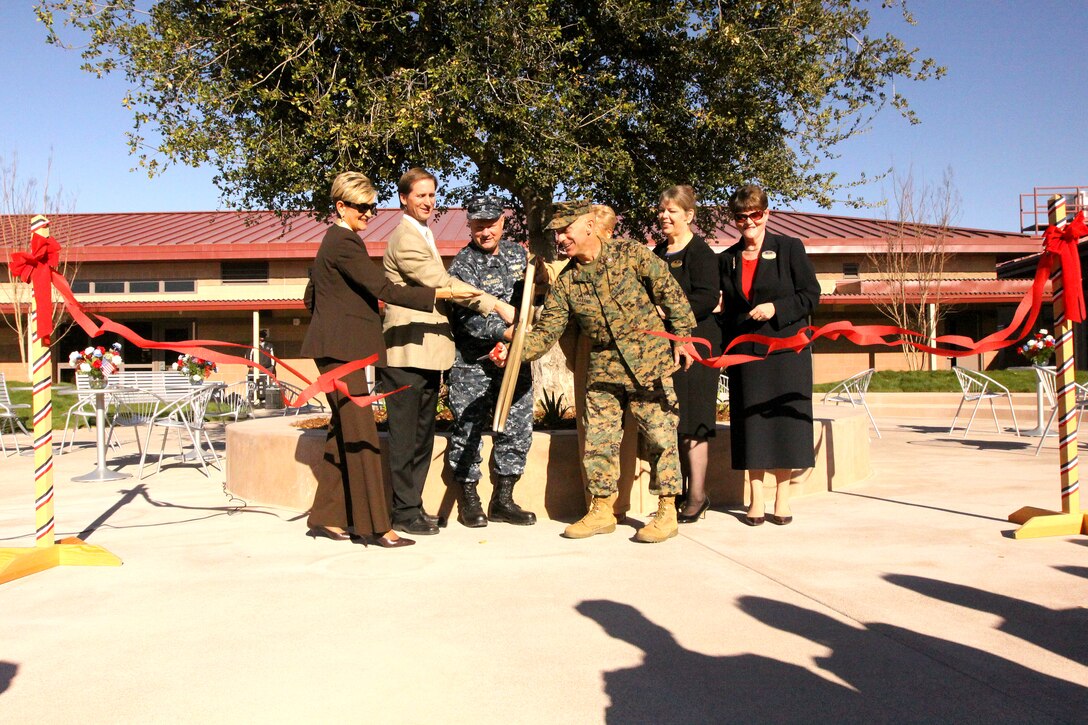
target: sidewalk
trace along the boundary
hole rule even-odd
[[[844,492],[798,498],[793,525],[750,528],[720,508],[660,546],[633,544],[634,525],[580,542],[561,539],[562,524],[546,521],[532,527],[449,528],[404,550],[385,550],[305,537],[305,516],[281,510],[241,506],[192,466],[164,468],[161,474],[109,484],[76,484],[69,479],[94,467],[91,446],[55,459],[58,536],[77,535],[120,556],[119,568],[58,568],[0,586],[0,724],[41,720],[95,723],[192,722],[586,723],[603,722],[1083,722],[1088,699],[1088,536],[1014,541],[1006,515],[1024,505],[1058,507],[1057,452],[1051,439],[1036,459],[1033,439],[994,434],[978,423],[965,441],[934,420],[879,420],[884,438],[872,440],[873,478]],[[32,458],[0,459],[0,546],[33,546]]]

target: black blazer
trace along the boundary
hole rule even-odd
[[[385,365],[385,347],[378,305],[380,301],[429,312],[434,308],[435,290],[429,287],[408,287],[389,282],[381,267],[372,261],[361,239],[355,232],[334,224],[327,231],[319,248],[306,292],[307,304],[313,315],[302,345],[301,355],[312,358],[330,358],[347,362],[364,358],[375,353],[379,354],[378,366]]]
[[[719,287],[717,256],[701,236],[696,234],[682,251],[671,258],[667,257],[667,243],[660,243],[654,249],[654,253],[668,264],[673,276],[680,285],[686,295],[697,323],[701,322],[711,316],[718,303]]]
[[[723,297],[723,311],[720,318],[724,345],[740,334],[757,334],[769,337],[782,338],[794,335],[806,325],[809,317],[819,302],[820,289],[813,266],[800,239],[766,232],[761,250],[759,262],[753,279],[751,301],[742,293],[742,268],[741,253],[744,248],[744,239],[719,255],[720,280]],[[754,306],[771,301],[775,307],[775,315],[769,320],[762,322],[753,320],[747,316]],[[748,342],[732,348],[729,353],[765,355],[767,351],[767,345]]]

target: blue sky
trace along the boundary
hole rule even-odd
[[[923,121],[913,127],[889,109],[880,114],[869,132],[838,147],[839,157],[825,166],[850,181],[863,172],[871,177],[889,168],[911,169],[916,180],[938,183],[945,169],[951,168],[962,202],[958,226],[1016,231],[1019,227],[1019,195],[1041,186],[1088,185],[1088,165],[1083,162],[1088,133],[1084,96],[1088,91],[1088,67],[1083,51],[1088,22],[1088,4],[1082,0],[917,0],[908,4],[918,22],[914,28],[903,23],[895,11],[880,11],[879,2],[870,3],[877,28],[889,30],[950,69],[942,81],[898,84]],[[172,168],[151,180],[128,154],[125,134],[132,126],[130,114],[120,107],[126,84],[120,76],[99,80],[79,70],[79,54],[44,45],[44,32],[33,16],[33,0],[0,1],[0,96],[8,102],[0,120],[0,154],[6,165],[16,155],[21,178],[45,179],[51,152],[50,188],[62,188],[78,212],[205,210],[221,208],[211,169]],[[872,184],[860,193],[876,202],[887,194],[883,184]],[[841,207],[832,210],[856,216],[884,216],[882,210],[856,211]],[[808,211],[827,211],[802,202],[792,208]]]

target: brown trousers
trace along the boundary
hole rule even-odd
[[[310,526],[350,527],[357,535],[383,534],[391,529],[382,465],[380,443],[371,407],[361,407],[335,390],[327,395],[331,411],[331,420],[323,456],[316,469],[317,488],[308,520]],[[368,395],[365,370],[358,370],[342,378],[352,395]],[[340,365],[343,361],[322,358],[315,360],[322,375]]]

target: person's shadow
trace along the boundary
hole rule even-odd
[[[1051,677],[1012,660],[978,649],[887,624],[866,623],[860,628],[807,609],[760,597],[742,597],[738,603],[742,611],[769,625],[826,646],[831,654],[815,659],[816,664],[850,685],[865,703],[879,702],[895,722],[1021,722],[1080,721],[1088,704],[1088,690],[1069,681]]]
[[[895,574],[883,577],[889,582],[936,599],[1000,616],[1004,620],[997,629],[1084,665],[1088,665],[1088,608],[1078,606],[1062,610],[1051,609],[1026,601],[967,586],[921,577]],[[1077,574],[1076,567],[1069,567],[1068,573]]]
[[[14,663],[5,661],[0,661],[0,695],[10,688],[11,683],[15,677],[18,670],[18,665]]]
[[[646,619],[639,611],[630,605],[604,600],[590,600],[578,604],[576,610],[597,622],[609,636],[629,643],[645,652],[640,666],[604,673],[604,685],[611,702],[605,713],[607,723],[689,723],[814,722],[873,722],[890,720],[890,714],[877,701],[867,701],[851,689],[822,678],[804,668],[758,655],[710,656],[682,648],[668,630]]]

